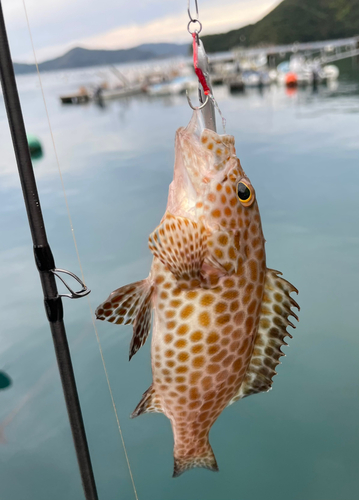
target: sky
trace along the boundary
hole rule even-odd
[[[33,57],[24,9],[25,2],[38,62],[61,55],[73,47],[80,46],[87,48],[110,49],[128,48],[144,43],[170,42],[175,43],[183,43],[190,42],[190,37],[187,31],[188,16],[187,11],[187,0],[1,0],[13,59],[17,62],[33,63]],[[202,34],[220,33],[255,22],[277,5],[281,0],[198,0],[200,19],[203,25]],[[194,14],[194,0],[191,0],[192,10]]]

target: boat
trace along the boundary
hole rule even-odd
[[[103,86],[98,87],[92,95],[91,99],[96,101],[116,99],[140,94],[146,92],[146,87],[142,84],[133,84],[135,85],[122,86],[110,88]]]
[[[245,89],[245,85],[241,74],[237,74],[239,75],[234,75],[225,79],[224,83],[228,85],[230,92],[243,92]]]
[[[186,89],[188,91],[193,90],[198,88],[198,81],[194,77],[190,76],[180,76],[169,81],[167,81],[153,85],[150,85],[147,90],[148,94],[153,96],[174,95],[185,93]]]
[[[227,77],[224,81],[228,86],[231,92],[238,92],[242,91],[246,88],[262,88],[271,84],[271,77],[267,71],[246,70],[241,72]]]
[[[265,86],[270,85],[271,81],[268,72],[264,71],[246,70],[242,72],[242,77],[245,87],[261,87]]]
[[[76,93],[60,96],[60,101],[61,99],[62,104],[81,104],[89,102],[90,98],[90,94],[89,93],[85,87],[80,87],[79,91]]]
[[[322,66],[319,60],[313,60],[307,59],[302,55],[293,55],[289,61],[284,61],[277,66],[277,79],[278,83],[287,85],[290,79],[291,83],[293,79],[292,75],[295,75],[297,81],[296,85],[314,85],[325,82],[338,80],[339,74],[339,70],[337,66],[333,65],[328,65]]]

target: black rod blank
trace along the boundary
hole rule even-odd
[[[44,297],[45,308],[50,325],[69,418],[86,499],[91,500],[98,500],[96,488],[81,410],[76,385],[63,319],[62,301],[58,294],[54,273],[55,264],[47,238],[33,169],[27,141],[24,123],[14,73],[3,14],[2,7],[0,0],[0,76],[8,119],[27,213],[34,247],[35,260],[40,276]]]

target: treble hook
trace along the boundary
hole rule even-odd
[[[186,95],[188,102],[189,105],[193,110],[197,111],[202,109],[206,106],[209,101],[209,96],[207,95],[204,103],[197,107],[193,106],[191,101],[187,89],[186,91]]]

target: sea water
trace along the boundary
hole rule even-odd
[[[98,322],[98,331],[139,499],[156,500],[349,500],[357,499],[359,453],[358,412],[359,192],[359,72],[348,63],[342,66],[338,85],[287,91],[279,86],[232,95],[224,87],[216,88],[216,97],[227,122],[227,132],[235,136],[238,155],[256,190],[265,234],[268,266],[278,270],[299,289],[300,320],[278,369],[272,391],[247,398],[225,410],[211,430],[210,439],[221,471],[217,473],[196,469],[172,480],[173,441],[169,420],[157,413],[130,420],[129,415],[151,383],[150,341],[128,362],[131,328]],[[43,74],[43,82],[52,129],[86,283],[92,290],[89,300],[93,309],[115,288],[146,277],[152,262],[146,239],[162,218],[173,173],[175,130],[189,122],[192,113],[184,96],[156,98],[140,97],[110,102],[104,105],[62,106],[58,95],[75,90],[81,84],[100,82],[104,70],[96,69]],[[0,305],[0,371],[12,382],[0,390],[0,500],[79,500],[83,494],[48,323],[44,313],[40,283],[33,259],[31,241],[3,101],[0,95]],[[87,301],[64,300],[65,320],[100,500],[131,500],[134,496]],[[58,168],[37,77],[33,75],[17,78],[27,131],[41,138],[45,156],[34,164],[45,222],[57,266],[81,274],[75,251]]]

